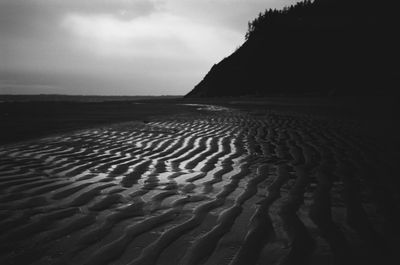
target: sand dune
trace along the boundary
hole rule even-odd
[[[128,264],[132,265],[169,264],[195,265],[200,264],[387,264],[394,259],[398,242],[397,206],[393,197],[395,193],[380,175],[396,172],[385,159],[381,148],[370,139],[354,133],[350,124],[286,112],[271,111],[256,116],[229,109],[194,105],[202,111],[196,116],[181,115],[145,123],[135,122],[89,130],[17,144],[0,147],[0,264]]]

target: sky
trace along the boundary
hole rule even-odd
[[[61,0],[0,0],[0,94],[64,94],[87,95],[185,95],[200,81],[213,65],[229,55],[243,43],[248,21],[254,19],[258,13],[268,8],[278,8],[295,3],[295,0]]]

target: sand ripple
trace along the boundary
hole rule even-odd
[[[381,156],[382,150],[369,139],[353,133],[350,126],[340,122],[282,112],[267,112],[263,115],[255,116],[232,110],[208,106],[197,116],[182,116],[145,123],[134,123],[89,130],[0,148],[0,264],[129,264],[133,265],[170,264],[194,265],[199,264],[328,264],[383,264],[392,259],[399,239],[397,209],[391,188],[379,175],[395,172]]]

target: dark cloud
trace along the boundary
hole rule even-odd
[[[33,36],[44,33],[50,34],[58,29],[54,27],[60,17],[71,12],[89,14],[107,14],[126,19],[131,19],[135,17],[147,15],[157,10],[155,2],[148,0],[57,0],[0,0],[0,33],[5,34],[18,34],[26,36]]]

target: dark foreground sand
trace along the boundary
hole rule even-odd
[[[399,172],[391,154],[368,136],[360,135],[352,123],[282,110],[259,112],[255,115],[233,109],[192,106],[204,110],[192,115],[174,115],[167,118],[156,118],[149,122],[133,122],[87,130],[0,147],[0,264],[135,264],[140,265],[163,264],[216,264],[246,265],[257,264],[397,264],[399,245],[398,193],[395,175]]]

